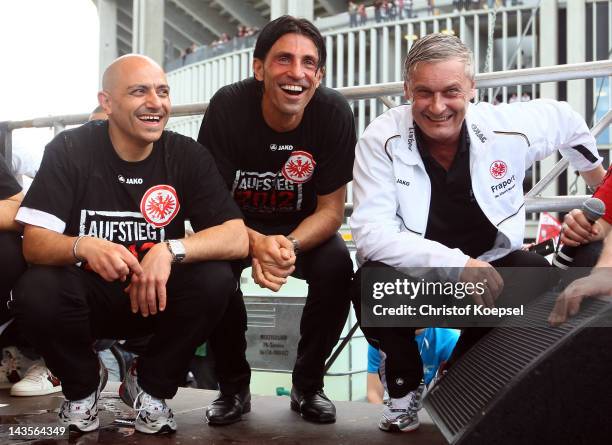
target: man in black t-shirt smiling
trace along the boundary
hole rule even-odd
[[[352,274],[352,264],[346,246],[337,232],[343,219],[346,185],[351,180],[355,140],[354,118],[347,102],[339,93],[320,85],[326,58],[325,43],[319,31],[307,20],[284,16],[271,22],[260,32],[254,51],[253,78],[221,88],[212,99],[201,126],[198,141],[210,149],[233,197],[245,216],[250,242],[250,261],[235,264],[235,272],[238,277],[243,268],[252,265],[254,282],[277,292],[291,274],[307,281],[309,288],[300,326],[301,339],[298,345],[290,407],[308,420],[323,423],[335,421],[335,407],[323,392],[324,363],[338,340],[349,310],[348,290]],[[211,424],[228,424],[239,420],[250,408],[250,369],[245,357],[246,312],[242,301],[231,300],[240,304],[227,311],[223,322],[224,332],[211,335],[210,344],[215,354],[221,394],[206,411],[206,419]]]
[[[84,433],[98,428],[97,403],[107,375],[91,346],[94,338],[131,338],[153,333],[146,351],[132,367],[120,388],[121,399],[138,410],[135,429],[143,433],[175,432],[176,422],[164,399],[174,397],[195,351],[221,319],[230,299],[235,297],[236,282],[228,261],[247,256],[248,239],[240,212],[225,191],[225,187],[210,154],[190,138],[164,131],[170,112],[169,89],[164,72],[155,62],[143,56],[127,55],[114,61],[103,76],[103,90],[97,95],[109,122],[95,121],[59,134],[46,148],[41,167],[16,217],[24,225],[24,256],[35,265],[26,272],[16,289],[16,316],[27,338],[43,356],[49,368],[60,378],[66,398],[59,411],[60,423]],[[185,220],[189,219],[196,233],[185,239]]]

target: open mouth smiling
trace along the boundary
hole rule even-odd
[[[284,84],[279,87],[286,93],[293,96],[298,96],[304,92],[306,88],[300,85],[288,84]]]

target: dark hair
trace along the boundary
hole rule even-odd
[[[263,61],[271,48],[279,38],[286,34],[293,33],[302,35],[310,39],[314,44],[317,49],[318,55],[318,64],[317,69],[321,69],[325,66],[326,58],[326,49],[324,40],[318,29],[308,20],[287,15],[284,15],[268,23],[260,32],[255,45],[253,57]]]

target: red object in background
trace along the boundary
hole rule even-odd
[[[546,212],[542,212],[540,216],[536,240],[536,245],[549,239],[557,240],[555,239],[560,235],[562,225],[557,219],[550,214]]]

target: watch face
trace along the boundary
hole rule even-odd
[[[171,252],[173,256],[173,262],[180,262],[185,258],[185,254],[186,252],[183,243],[177,240],[169,240],[168,243]]]

